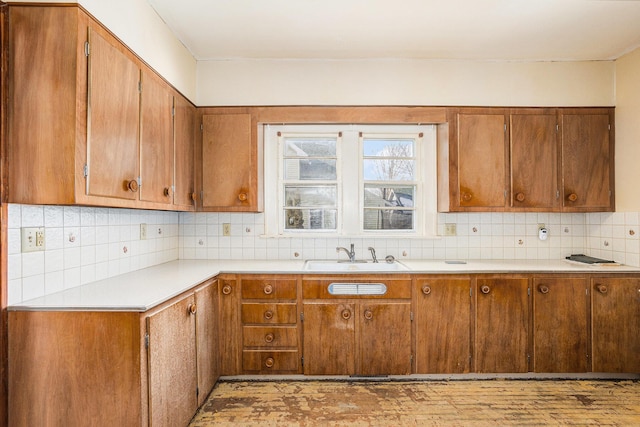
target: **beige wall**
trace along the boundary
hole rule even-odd
[[[518,62],[446,61],[389,59],[385,60],[254,60],[200,61],[197,66],[197,104],[201,106],[230,105],[489,105],[522,106],[614,106],[614,61],[584,62]]]
[[[196,98],[196,61],[190,53],[173,34],[151,7],[146,0],[44,0],[48,3],[77,3],[81,5],[99,21],[107,27],[119,38],[183,94],[193,102]],[[23,2],[42,3],[42,0],[5,0],[9,2]]]
[[[616,211],[640,211],[640,48],[616,60],[616,178]]]

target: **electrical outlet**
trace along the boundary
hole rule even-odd
[[[223,223],[223,236],[230,236],[231,234],[231,230],[230,223]]]
[[[444,232],[445,236],[456,236],[457,232],[457,228],[455,223],[445,223]]]
[[[146,240],[147,238],[147,224],[145,223],[141,223],[140,226],[140,240]]]
[[[22,228],[22,237],[21,241],[22,245],[22,252],[45,251],[45,232],[44,228]]]

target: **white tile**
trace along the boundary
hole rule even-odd
[[[21,253],[21,229],[8,229],[7,236],[8,234],[8,249],[7,254],[16,254]]]
[[[44,274],[34,275],[36,276],[24,277],[22,280],[22,296],[24,301],[31,299],[40,297],[45,295],[45,285]]]
[[[61,227],[56,227],[52,228],[45,228],[45,245],[46,251],[60,249],[64,247],[65,238],[64,237],[64,229]]]
[[[7,303],[10,305],[19,303],[23,301],[22,294],[22,279],[18,278],[18,279],[9,280],[7,289],[8,293],[7,298]]]
[[[81,255],[82,249],[79,247],[75,247],[69,248],[64,249],[64,270],[80,267],[81,263]]]
[[[22,205],[16,204],[8,204],[8,212],[7,217],[8,215],[7,224],[8,228],[21,228],[22,224],[22,218],[21,213]]]
[[[8,259],[7,272],[9,280],[18,279],[22,278],[22,254],[18,253],[19,254],[8,255]]]
[[[81,235],[79,226],[72,226],[68,227],[66,225],[63,230],[63,242],[65,248],[76,247],[81,247]]]
[[[56,250],[49,250],[45,252],[45,274],[58,271],[62,271],[64,267],[64,252],[61,248]]]
[[[89,207],[80,207],[80,224],[82,227],[95,226],[96,224],[96,209]]]
[[[44,227],[64,227],[64,208],[61,206],[44,206]]]
[[[73,288],[81,285],[81,272],[79,267],[75,268],[66,269],[63,271],[64,279],[64,288],[67,289]]]
[[[22,205],[21,215],[21,227],[44,227],[44,211],[43,206],[27,205]]]
[[[36,275],[40,275],[44,274],[45,270],[45,252],[33,252],[22,254],[22,278]]]
[[[63,219],[65,227],[78,227],[81,225],[80,220],[80,207],[74,206],[65,206],[63,211],[64,219]]]
[[[61,269],[60,271],[56,271],[45,273],[45,295],[47,295],[60,291],[64,289],[64,273]]]

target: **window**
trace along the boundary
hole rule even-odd
[[[265,157],[265,231],[266,235],[299,236],[335,235],[340,236],[435,236],[436,177],[435,138],[435,126],[380,125],[264,125]]]

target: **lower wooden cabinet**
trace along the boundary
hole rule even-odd
[[[532,287],[533,301],[533,365],[531,370],[535,372],[552,373],[575,373],[588,371],[588,329],[587,325],[588,311],[588,298],[587,294],[588,282],[585,277],[560,277],[548,276],[534,278]]]
[[[529,345],[529,280],[526,276],[521,278],[497,276],[489,278],[482,277],[477,279],[475,288],[476,300],[475,347],[475,371],[481,373],[520,373],[528,371]]]
[[[9,311],[9,426],[136,426],[143,425],[164,426],[187,425],[201,402],[199,395],[207,396],[218,376],[216,331],[206,322],[215,316],[217,281],[212,280],[177,298],[147,312],[79,311]]]
[[[628,373],[640,373],[640,278],[623,278],[597,277],[590,279],[592,348],[592,371],[597,372]]]
[[[415,314],[416,346],[416,373],[422,374],[445,373],[470,373],[472,352],[471,333],[473,323],[472,306],[471,278],[467,276],[462,277],[454,276],[430,276],[426,278],[416,278]]]

